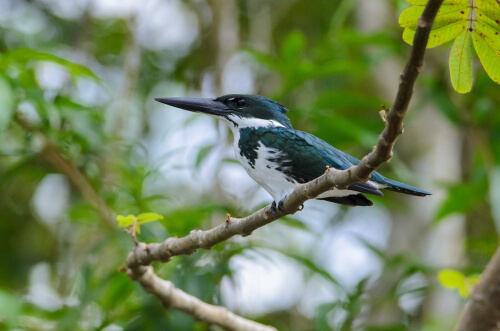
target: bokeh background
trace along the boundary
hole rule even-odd
[[[339,0],[335,1],[267,0],[0,0],[0,329],[39,330],[216,330],[182,313],[163,308],[158,300],[118,271],[133,243],[129,236],[113,226],[115,215],[153,211],[166,216],[163,221],[144,225],[139,240],[151,242],[188,234],[191,229],[207,229],[224,221],[226,212],[240,218],[270,203],[272,198],[252,181],[234,159],[230,130],[215,120],[156,103],[152,97],[194,96],[213,97],[234,92],[267,95],[288,107],[293,127],[315,134],[340,149],[360,158],[370,151],[384,125],[379,115],[382,103],[390,108],[410,47],[402,41],[397,16],[410,5],[401,0]],[[500,221],[500,92],[478,65],[471,94],[457,95],[451,87],[447,66],[450,44],[428,51],[425,68],[418,80],[403,134],[398,141],[392,161],[379,169],[383,174],[433,192],[429,198],[407,197],[389,191],[370,208],[347,208],[320,201],[308,201],[303,211],[257,230],[249,237],[232,239],[209,250],[178,257],[166,265],[154,264],[158,273],[184,291],[212,304],[223,305],[243,316],[287,330],[451,330],[465,301],[456,290],[443,288],[437,280],[438,271],[451,268],[467,275],[480,274],[497,246]]]

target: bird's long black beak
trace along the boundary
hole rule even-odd
[[[226,114],[230,111],[225,104],[219,101],[213,99],[207,98],[190,98],[176,97],[174,98],[155,98],[156,101],[175,107],[194,112],[203,113],[218,116],[222,116]]]

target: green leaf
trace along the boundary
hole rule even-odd
[[[187,235],[194,228],[198,228],[204,220],[206,220],[213,212],[224,210],[220,206],[207,204],[209,205],[199,205],[176,209],[176,210],[168,214],[167,215],[167,219],[173,221],[161,221],[162,225],[166,228],[167,231],[173,235],[182,236]]]
[[[470,91],[472,87],[472,52],[470,31],[466,30],[455,39],[450,53],[449,64],[451,80],[454,89],[459,93],[466,93]]]
[[[491,79],[498,84],[500,84],[500,49],[493,49],[494,45],[498,42],[496,38],[492,38],[489,34],[483,33],[489,29],[484,27],[488,25],[480,26],[478,23],[475,30],[473,30],[472,35],[473,40],[476,51],[483,67]]]
[[[86,67],[64,59],[52,54],[43,52],[34,49],[25,48],[21,49],[13,49],[3,54],[0,58],[0,68],[5,68],[11,64],[16,63],[23,65],[31,61],[45,61],[55,63],[60,65],[67,69],[72,76],[83,76],[97,80],[98,78],[91,70]]]
[[[462,298],[466,298],[471,292],[474,286],[478,283],[480,278],[477,275],[465,276],[460,272],[455,270],[450,269],[441,270],[438,274],[438,279],[442,286],[449,289],[456,289]]]
[[[281,59],[287,63],[292,63],[297,60],[297,58],[301,52],[305,49],[306,43],[305,35],[301,32],[296,30],[288,34],[282,44],[281,51]]]
[[[468,2],[468,0],[445,0],[442,5],[457,4],[469,3]],[[407,2],[413,5],[424,6],[427,4],[428,0],[407,0]]]
[[[300,263],[300,264],[313,272],[322,276],[327,280],[333,284],[339,286],[339,282],[325,269],[315,263],[309,259],[301,256],[297,254],[288,254],[289,257]]]
[[[310,232],[311,230],[304,222],[288,217],[284,217],[280,219],[280,222],[290,227]]]
[[[388,258],[386,253],[359,235],[353,235],[355,239],[359,241],[366,248],[370,251],[387,264]]]
[[[486,72],[493,81],[500,84],[500,2],[496,0],[477,0],[472,2],[465,0],[448,0],[443,2],[434,22],[427,46],[427,48],[435,47],[456,38],[451,51],[449,64],[452,84],[455,90],[460,93],[465,93],[470,91],[472,87],[472,54],[469,36],[471,30],[475,49]],[[427,0],[406,0],[413,6],[403,11],[400,16],[399,23],[404,28],[403,35],[403,40],[412,45],[419,18],[424,10]]]
[[[475,4],[479,10],[477,12],[477,17],[480,18],[479,12],[483,13],[494,21],[496,21],[498,25],[499,23],[500,25],[500,4],[495,0],[475,0]]]
[[[491,16],[489,16],[484,12],[479,9],[476,9],[476,13],[477,17],[475,21],[475,27],[477,28],[478,24],[480,29],[483,24],[486,24],[491,28],[493,29],[495,33],[500,31],[500,21],[497,19],[491,18]]]
[[[141,232],[140,225],[164,219],[164,216],[151,212],[146,213],[142,213],[137,216],[131,214],[127,216],[119,215],[116,218],[119,224],[120,228],[132,226],[134,225],[134,221],[137,220],[135,226],[135,230],[139,235]]]
[[[325,108],[342,109],[346,108],[353,109],[373,109],[379,106],[384,103],[387,103],[387,100],[384,100],[375,96],[363,94],[355,91],[347,90],[333,90],[321,94],[317,97],[314,105],[315,108]]]
[[[452,289],[456,289],[463,285],[464,281],[464,275],[458,271],[450,269],[443,269],[445,270],[441,270],[438,274],[438,279],[442,286],[446,288]]]
[[[452,4],[447,6],[443,5],[440,9],[436,17],[432,27],[433,31],[443,27],[450,24],[465,20],[469,17],[470,7],[468,3],[463,4]],[[418,20],[422,13],[425,7],[423,6],[414,6],[409,8],[402,12],[399,18],[399,23],[402,27],[409,28],[415,31],[418,25]]]
[[[317,78],[335,75],[342,74],[347,74],[351,75],[358,74],[365,74],[368,69],[367,63],[364,61],[340,60],[335,60],[322,64],[321,66],[315,67],[310,68],[310,70],[307,74],[306,78],[310,79],[313,78]]]
[[[124,227],[132,226],[136,216],[131,214],[127,216],[119,215],[116,218],[119,224],[119,227],[123,228]]]
[[[89,109],[83,105],[78,103],[74,101],[70,98],[62,95],[57,95],[55,99],[54,98],[54,103],[58,108],[63,109],[68,109],[72,111],[84,111]]]
[[[195,163],[195,167],[198,168],[199,168],[201,164],[206,158],[214,148],[217,145],[213,144],[209,144],[211,145],[204,146],[200,148],[197,154]]]
[[[246,49],[246,52],[254,58],[257,62],[270,69],[278,70],[279,66],[279,62],[278,59],[268,54],[255,50],[250,49]]]
[[[466,212],[483,200],[485,195],[488,190],[485,181],[480,182],[482,183],[472,183],[449,186],[449,195],[439,209],[435,218],[435,222],[439,221],[448,215],[455,213],[462,213]]]
[[[465,20],[463,21],[459,21],[452,24],[446,25],[442,27],[435,30],[432,30],[428,41],[427,48],[432,48],[440,45],[454,39],[455,38],[468,28],[469,22]],[[403,40],[412,46],[415,31],[409,28],[405,28],[403,35]]]
[[[0,328],[5,320],[10,327],[9,329],[14,329],[18,317],[21,313],[21,307],[22,303],[21,299],[6,291],[0,290]]]
[[[490,47],[498,54],[500,54],[500,25],[487,16],[483,14],[480,10],[476,10],[477,14],[481,17],[477,19],[475,23],[475,30],[481,34],[483,38]]]
[[[476,283],[480,281],[478,276],[470,276],[468,277],[464,277],[464,281],[463,282],[459,288],[459,293],[462,298],[466,298],[470,294],[472,289]]]
[[[12,120],[14,112],[15,100],[12,88],[8,80],[4,76],[0,75],[0,99],[2,103],[0,110],[0,132],[9,126]]]
[[[148,212],[150,213],[144,213],[140,214],[137,216],[138,224],[143,224],[147,223],[164,219],[164,217],[163,216],[153,212]]]

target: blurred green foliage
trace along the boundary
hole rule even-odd
[[[468,297],[471,291],[475,284],[479,283],[479,276],[475,275],[469,276],[465,276],[460,272],[453,270],[445,269],[447,270],[442,270],[438,273],[438,277],[439,281],[444,287],[457,290],[460,296],[464,298]]]
[[[162,215],[156,213],[150,212],[148,213],[143,213],[136,216],[131,214],[127,215],[128,216],[118,215],[116,218],[118,222],[118,226],[121,228],[125,228],[132,227],[134,232],[135,230],[139,235],[141,232],[140,225],[149,223],[164,219]]]
[[[147,5],[134,7],[124,14],[118,6],[106,16],[85,0],[66,13],[62,1],[2,0],[0,39],[0,241],[0,329],[55,330],[210,330],[214,329],[179,312],[167,309],[118,270],[133,245],[129,235],[109,226],[117,215],[137,215],[154,211],[166,219],[143,226],[139,239],[146,242],[161,241],[170,236],[182,236],[197,228],[209,228],[223,221],[227,212],[241,217],[263,205],[253,187],[239,200],[228,192],[220,175],[235,164],[229,153],[232,137],[212,122],[206,122],[202,145],[187,151],[163,144],[195,138],[184,136],[175,140],[162,138],[185,132],[198,123],[199,117],[177,118],[170,109],[167,118],[157,115],[151,97],[184,94],[215,94],[223,90],[224,68],[234,58],[242,58],[250,64],[255,85],[251,92],[269,96],[293,110],[288,113],[295,128],[307,131],[358,157],[371,149],[384,125],[377,113],[383,103],[389,107],[393,96],[386,86],[397,85],[398,76],[388,70],[388,59],[400,72],[410,48],[402,41],[397,19],[407,4],[401,0],[387,2],[383,10],[387,18],[374,28],[366,27],[361,14],[370,11],[365,1],[236,1],[224,6],[218,1],[180,1],[152,2],[161,9],[165,4],[183,20],[162,19],[169,11],[160,11],[159,34],[144,29],[145,23],[159,21]],[[426,188],[433,184],[431,168],[450,167],[442,160],[430,166],[432,145],[420,142],[429,134],[428,109],[452,132],[455,151],[458,171],[451,180],[437,180],[437,197],[427,199],[428,205],[411,208],[408,199],[391,193],[375,202],[390,225],[384,246],[359,237],[348,239],[364,249],[378,269],[367,276],[352,275],[355,285],[348,285],[318,256],[326,250],[321,239],[338,230],[352,214],[350,210],[319,205],[331,223],[319,225],[302,221],[299,214],[277,222],[245,239],[238,238],[189,256],[178,256],[165,265],[155,265],[155,270],[179,288],[209,303],[229,305],[222,288],[242,288],[236,261],[248,260],[265,265],[278,265],[270,252],[294,265],[305,287],[288,289],[305,298],[314,284],[323,284],[317,293],[326,294],[319,303],[303,303],[299,298],[275,309],[246,311],[233,304],[236,312],[283,330],[436,330],[448,329],[457,316],[436,317],[427,306],[441,293],[435,277],[440,269],[452,267],[466,274],[481,273],[498,242],[493,196],[498,196],[498,187],[491,184],[500,163],[500,95],[497,87],[484,72],[478,72],[472,94],[456,95],[448,79],[446,49],[429,52],[407,120],[412,141],[397,145],[394,160],[380,170],[385,174]],[[438,233],[441,225],[454,221],[451,215],[462,217],[464,236],[451,250],[464,253],[462,257],[436,266],[426,256],[427,241],[421,239]],[[398,238],[408,238],[398,226],[409,219],[423,227],[403,249],[397,245]],[[195,27],[196,37],[188,43],[188,27]],[[425,119],[420,126],[408,124],[422,115]],[[313,237],[311,246],[305,247],[300,238]],[[216,141],[209,142],[208,131],[215,133]],[[175,21],[179,29],[162,27]],[[165,34],[170,38],[167,44],[159,44]]]

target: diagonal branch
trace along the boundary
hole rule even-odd
[[[79,170],[76,165],[63,156],[64,154],[61,149],[42,129],[31,123],[18,112],[15,112],[15,121],[25,130],[31,132],[37,132],[41,134],[43,138],[44,146],[42,150],[39,154],[46,161],[57,171],[62,174],[65,175],[80,193],[85,200],[96,210],[102,219],[105,226],[109,229],[116,229],[116,223],[113,217],[113,212],[103,199],[97,193],[84,175]]]
[[[142,265],[145,266],[154,261],[169,262],[173,256],[180,255],[188,255],[193,253],[200,248],[207,249],[236,235],[248,236],[255,230],[276,220],[286,215],[291,214],[298,210],[304,202],[317,196],[333,187],[337,187],[345,183],[337,181],[343,173],[350,174],[349,170],[345,171],[341,171],[333,169],[329,169],[326,173],[310,182],[299,185],[288,197],[285,201],[283,212],[278,211],[273,215],[270,211],[270,205],[244,218],[236,218],[228,217],[225,222],[209,230],[194,230],[188,235],[182,238],[172,237],[168,238],[161,243],[149,243],[151,244],[139,243],[128,255],[126,262],[128,268],[133,269]]]
[[[403,119],[406,113],[412,96],[414,83],[423,67],[423,61],[427,43],[432,25],[443,0],[429,0],[419,20],[409,60],[400,78],[400,83],[393,107],[387,111],[386,126],[378,139],[378,144],[376,148],[361,160],[359,164],[343,171],[328,169],[325,174],[307,183],[297,186],[284,202],[283,211],[271,215],[269,206],[258,211],[244,218],[239,219],[230,217],[222,224],[206,231],[194,230],[187,236],[180,238],[168,238],[164,242],[151,244],[139,243],[128,255],[126,262],[127,273],[132,280],[139,282],[144,289],[158,297],[163,303],[168,302],[170,307],[181,309],[196,318],[210,323],[214,323],[231,330],[232,326],[224,325],[216,321],[210,316],[202,316],[181,308],[183,304],[175,303],[178,299],[172,294],[167,295],[158,288],[150,285],[159,281],[149,265],[154,261],[168,262],[174,256],[184,254],[191,254],[200,248],[209,249],[214,245],[230,238],[235,235],[247,236],[257,229],[286,215],[296,212],[304,202],[315,197],[324,192],[333,188],[343,189],[358,181],[367,181],[374,170],[382,164],[389,161],[392,156],[392,149],[397,139],[403,132]],[[197,301],[198,310],[207,304]],[[254,327],[247,330],[256,330]]]
[[[131,279],[139,282],[146,291],[155,295],[162,303],[165,307],[177,309],[186,313],[198,320],[217,325],[227,330],[269,331],[276,331],[276,329],[241,317],[229,311],[227,308],[208,304],[174,287],[172,282],[164,280],[157,276],[154,272],[152,266],[142,266],[131,270],[130,268],[128,274]]]
[[[418,21],[418,26],[416,30],[410,56],[403,72],[400,77],[400,81],[396,97],[393,106],[387,113],[386,120],[386,126],[378,139],[378,147],[361,160],[360,164],[352,169],[352,177],[354,182],[348,182],[345,175],[346,184],[351,184],[358,181],[365,181],[369,179],[371,173],[383,163],[390,161],[394,144],[399,136],[403,133],[403,119],[406,114],[413,92],[413,87],[417,77],[423,68],[426,48],[432,26],[435,18],[443,0],[429,0],[421,16]]]

